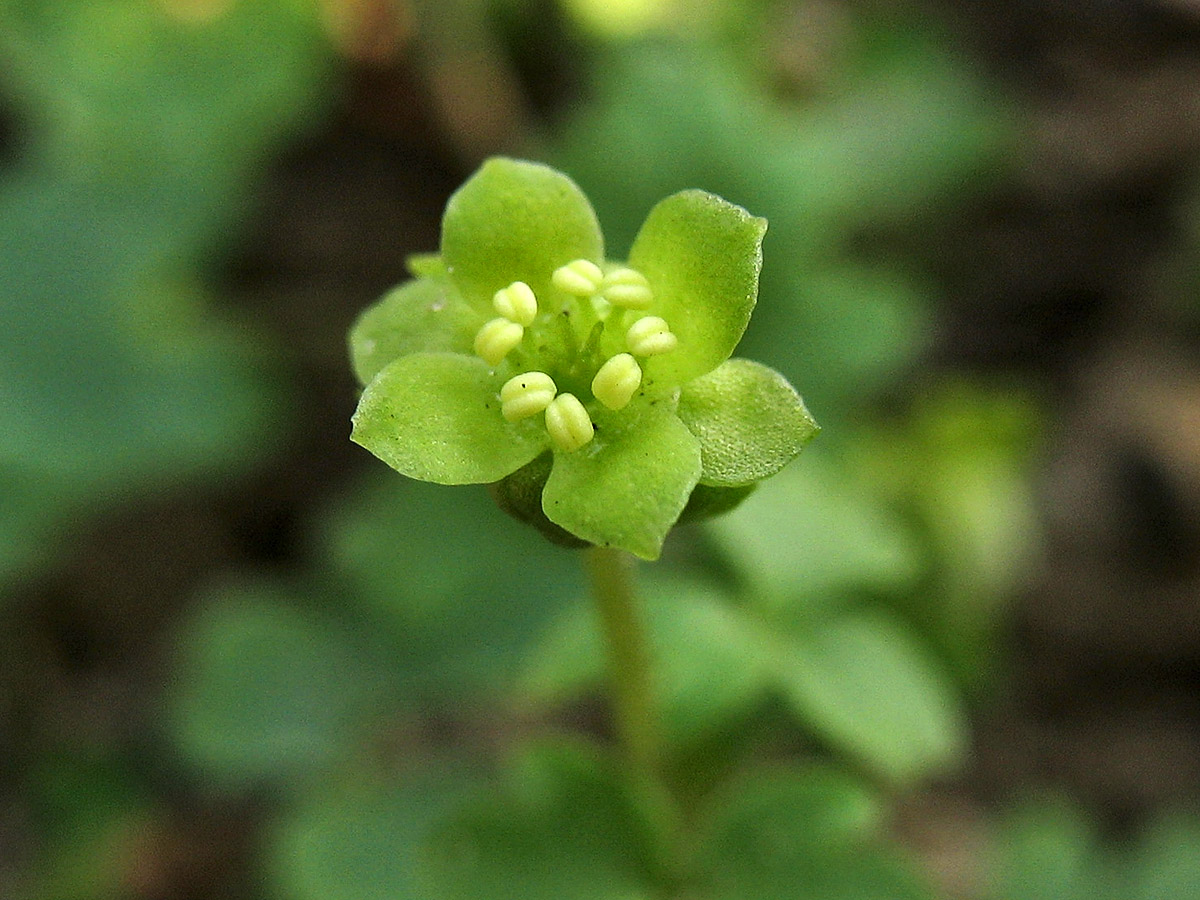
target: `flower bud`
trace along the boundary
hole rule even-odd
[[[575,296],[584,297],[594,294],[598,291],[603,279],[603,274],[598,266],[586,259],[577,259],[556,269],[551,276],[552,283],[560,289]]]
[[[641,310],[649,307],[654,297],[647,280],[640,272],[625,266],[612,271],[605,276],[600,287],[600,295],[612,305],[620,308]]]
[[[606,408],[616,411],[625,407],[641,384],[642,370],[632,355],[623,352],[607,360],[596,373],[591,385],[593,394]]]
[[[541,412],[552,402],[558,390],[552,378],[544,372],[532,371],[515,376],[507,381],[500,390],[503,417],[510,422],[516,422]]]
[[[474,340],[474,352],[492,366],[498,365],[510,351],[521,342],[524,332],[522,325],[503,317],[492,319],[481,327]]]
[[[532,324],[536,316],[538,308],[536,297],[532,289],[525,282],[517,281],[495,293],[493,300],[493,306],[500,315],[511,321],[526,327]]]
[[[557,396],[547,407],[545,413],[546,428],[557,449],[569,452],[577,450],[591,441],[594,435],[594,427],[587,410],[574,394],[564,393]]]
[[[656,316],[646,316],[634,322],[627,331],[626,338],[627,345],[632,353],[641,356],[650,356],[665,353],[674,349],[677,344],[677,338],[670,330],[665,320]]]

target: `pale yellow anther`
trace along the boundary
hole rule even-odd
[[[603,280],[603,274],[597,265],[585,259],[577,259],[557,269],[552,273],[551,280],[555,286],[564,291],[575,296],[584,297],[589,296],[597,292]]]
[[[538,371],[531,371],[513,377],[504,384],[500,392],[503,417],[510,422],[515,422],[544,411],[553,400],[557,392],[556,384],[548,374]]]
[[[626,406],[640,386],[642,378],[642,370],[633,356],[627,353],[621,353],[607,360],[596,373],[591,386],[594,397],[611,410],[620,410]]]
[[[553,442],[557,448],[566,452],[572,452],[579,449],[591,441],[594,436],[594,427],[587,411],[581,402],[572,393],[558,394],[547,407],[545,413],[546,428]]]
[[[641,356],[650,356],[665,353],[674,349],[677,344],[677,338],[670,330],[665,320],[656,316],[647,316],[638,320],[631,325],[626,334],[626,343],[631,353]]]
[[[521,342],[524,332],[523,326],[506,318],[500,317],[491,320],[481,327],[474,340],[474,351],[490,365],[498,365],[510,351]]]
[[[645,277],[638,271],[626,267],[622,267],[609,272],[604,278],[600,288],[600,295],[615,307],[639,310],[649,308],[653,299],[653,294]]]
[[[517,281],[495,293],[493,300],[493,306],[500,315],[527,328],[532,324],[536,316],[538,308],[536,297],[532,289],[525,282]]]

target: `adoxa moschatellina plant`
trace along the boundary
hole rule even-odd
[[[730,508],[757,483],[793,459],[817,431],[800,398],[780,374],[754,362],[730,358],[755,307],[765,221],[706,192],[691,190],[670,196],[652,208],[624,264],[606,260],[601,232],[588,199],[568,177],[543,165],[500,158],[490,160],[451,197],[444,216],[441,253],[409,260],[415,279],[399,286],[362,314],[349,335],[354,368],[365,387],[353,420],[353,439],[405,476],[443,484],[489,483],[501,507],[562,543],[590,546],[587,565],[609,656],[617,730],[631,769],[644,783],[656,783],[661,758],[649,660],[625,552],[657,559],[667,533],[685,512],[700,515]]]
[[[654,560],[680,514],[729,508],[760,480],[784,467],[817,430],[795,390],[773,369],[731,356],[747,325],[756,300],[765,221],[709,193],[691,189],[668,197],[651,210],[624,263],[606,260],[601,232],[589,201],[567,176],[543,165],[497,157],[487,162],[450,198],[443,221],[441,253],[409,260],[415,279],[396,288],[363,313],[349,335],[355,372],[365,387],[353,420],[353,439],[405,476],[443,484],[490,483],[501,506],[561,542],[615,548]]]

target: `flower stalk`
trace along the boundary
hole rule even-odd
[[[586,551],[586,566],[607,654],[615,726],[619,743],[629,763],[647,780],[658,779],[661,759],[660,728],[655,707],[651,661],[643,622],[638,609],[633,580],[633,560],[624,552],[613,548],[593,547]]]

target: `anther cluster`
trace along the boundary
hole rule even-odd
[[[545,427],[556,448],[571,453],[592,441],[596,430],[588,406],[593,400],[613,412],[626,408],[642,385],[643,371],[639,360],[675,350],[678,340],[663,317],[647,314],[655,300],[650,284],[640,272],[622,265],[605,270],[587,259],[577,259],[554,270],[550,280],[554,289],[562,293],[549,308],[544,308],[529,285],[519,280],[496,292],[492,303],[497,315],[479,328],[474,341],[474,352],[494,368],[507,359],[520,372],[507,380],[500,391],[501,413],[511,423],[544,413]],[[533,367],[532,353],[524,352],[527,347],[537,348],[540,362],[552,361],[561,381],[568,371],[575,382],[582,371],[592,396],[582,399],[575,393],[560,390],[552,373]],[[606,358],[597,351],[604,330],[621,334],[624,350]],[[566,346],[568,358],[548,360],[541,349],[548,346]],[[589,324],[591,329],[581,348],[571,321]],[[565,338],[555,328],[567,328]],[[554,323],[561,315],[564,324]]]

